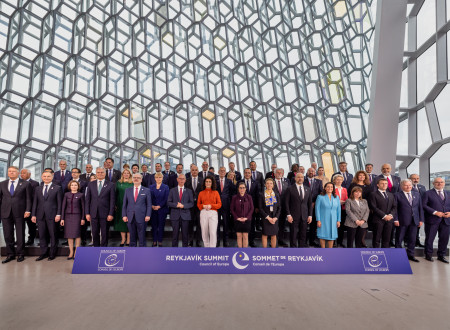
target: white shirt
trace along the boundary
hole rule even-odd
[[[192,186],[194,190],[195,191],[197,187],[198,183],[198,177],[191,177],[192,179]]]
[[[100,186],[100,182],[101,184],[103,189],[104,183],[105,180],[98,180],[97,184],[97,188],[101,187]]]
[[[19,178],[16,178],[14,181],[13,186],[14,184],[14,191],[16,190],[19,180]],[[10,179],[10,181],[8,185],[8,189],[10,190],[11,189],[11,185],[13,180]]]
[[[248,189],[250,192],[251,188],[251,179],[245,179],[245,183],[247,187],[248,184]]]
[[[180,187],[182,186],[177,186],[177,191],[179,196],[180,190],[181,189],[182,190],[182,194],[184,194],[185,187],[184,186]]]
[[[393,183],[392,176],[390,175],[387,176],[383,174],[383,176],[384,178],[389,180],[391,183],[392,185]]]
[[[410,193],[403,191],[407,200],[408,200],[408,193],[409,195],[411,199],[412,202],[413,197],[412,192],[413,191],[409,192]]]
[[[302,197],[303,197],[305,196],[303,184],[302,185],[298,185],[296,182],[297,189],[299,192],[300,195],[300,189],[302,193]]]
[[[51,182],[46,186],[48,186],[47,189],[47,193],[48,193],[52,184],[52,182]],[[46,187],[45,183],[44,183],[42,192],[44,196],[45,192],[45,185]]]
[[[358,208],[360,205],[360,200],[359,199],[355,199],[356,204],[357,202]]]

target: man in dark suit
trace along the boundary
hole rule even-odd
[[[106,158],[104,164],[106,172],[105,177],[107,181],[110,181],[114,183],[120,180],[121,178],[121,171],[114,169],[114,160],[111,158]]]
[[[299,235],[298,242],[300,248],[307,247],[306,241],[307,233],[307,225],[312,222],[313,209],[312,206],[312,196],[310,188],[304,185],[304,175],[301,173],[297,173],[295,177],[295,184],[291,185],[286,193],[285,204],[287,215],[287,219],[290,225],[290,248],[297,247],[297,235]]]
[[[334,176],[338,174],[340,174],[343,176],[344,180],[342,184],[342,187],[344,187],[348,190],[353,179],[353,175],[350,173],[348,173],[347,167],[347,163],[344,161],[343,161],[339,163],[339,172],[334,173],[331,178],[331,182],[333,182]]]
[[[236,170],[235,169],[235,164],[234,162],[230,162],[229,165],[229,172],[228,171],[227,176],[230,171],[235,173],[235,177],[237,183],[238,182],[242,180],[242,176],[240,172]]]
[[[251,222],[251,227],[249,235],[249,247],[257,247],[254,241],[255,237],[255,231],[256,219],[258,215],[258,208],[257,208],[259,200],[259,195],[261,190],[258,182],[252,179],[252,174],[250,168],[246,168],[244,171],[244,179],[238,182],[244,182],[246,186],[246,191],[252,198],[253,203],[254,207],[254,211]]]
[[[275,169],[277,168],[277,164],[272,164],[271,169],[271,171],[266,173],[265,178],[265,179],[270,178],[275,179]]]
[[[411,174],[409,178],[411,180],[412,184],[412,190],[418,192],[419,192],[422,199],[426,191],[427,191],[424,185],[420,184],[420,176],[417,174]],[[417,231],[415,247],[426,247],[420,241],[420,227]]]
[[[23,181],[27,181],[30,185],[30,198],[32,202],[32,199],[33,201],[35,188],[39,186],[39,182],[31,179],[31,171],[25,168],[20,171],[20,176]],[[25,243],[26,247],[28,245],[32,245],[34,244],[34,240],[36,237],[37,228],[36,224],[31,221],[31,217],[27,217],[26,219],[26,223],[28,228],[28,238],[26,242]]]
[[[264,178],[262,173],[256,170],[257,166],[255,161],[251,161],[249,165],[250,169],[251,169],[252,179],[257,182],[258,182],[260,190],[261,191],[263,191],[265,186],[264,183]]]
[[[137,237],[139,240],[139,247],[146,247],[146,232],[147,224],[150,220],[152,209],[151,191],[141,185],[142,181],[142,175],[139,173],[133,173],[132,178],[134,186],[126,189],[123,201],[122,213],[123,221],[126,222],[130,233],[130,247],[137,247]]]
[[[164,172],[162,172],[162,166],[160,163],[156,163],[155,166],[155,171],[156,172],[147,176],[143,179],[142,185],[145,187],[149,187],[154,184],[156,184],[155,175],[155,173],[157,173],[162,173],[163,175],[163,183],[167,185],[169,185],[169,176]]]
[[[168,185],[170,189],[176,187],[178,184],[177,179],[180,174],[183,174],[183,166],[182,164],[178,164],[176,167],[176,173],[173,174],[169,176],[168,183]]]
[[[67,168],[67,164],[66,160],[60,160],[59,163],[60,171],[56,171],[54,174],[53,179],[53,183],[57,185],[58,185],[64,189],[72,179],[71,173]]]
[[[91,171],[93,171],[93,166],[90,164],[86,164],[85,169],[86,169],[86,173],[81,174],[80,179],[83,181],[90,182],[90,176],[95,174]]]
[[[314,178],[316,174],[315,170],[312,167],[307,170],[307,177],[304,181],[304,185],[310,188],[312,197],[313,219],[309,226],[309,246],[320,247],[320,245],[316,242],[317,224],[315,217],[314,207],[317,197],[321,192],[323,188],[322,180],[316,179]]]
[[[98,247],[100,246],[105,247],[108,245],[108,223],[112,221],[115,209],[115,185],[111,182],[106,180],[106,170],[99,166],[96,170],[96,174],[97,180],[93,181],[89,183],[87,189],[85,206],[86,220],[90,221],[94,247]],[[100,231],[101,233],[101,243],[100,240]]]
[[[163,174],[167,175],[169,177],[175,174],[175,172],[171,170],[170,169],[171,165],[170,162],[166,161],[164,164],[164,167],[165,169]],[[156,168],[156,165],[158,164],[155,164],[155,170],[158,171]],[[160,166],[161,164],[158,163]]]
[[[192,190],[186,188],[185,185],[186,179],[184,174],[180,174],[177,178],[178,185],[170,190],[167,204],[170,209],[170,218],[173,230],[172,247],[178,247],[180,226],[181,227],[182,237],[182,247],[188,247],[189,231],[189,224],[191,220],[191,208],[194,207],[194,199]]]
[[[201,247],[201,240],[200,215],[200,211],[197,206],[197,201],[199,193],[202,189],[203,179],[198,176],[198,167],[192,164],[191,169],[190,177],[186,181],[185,187],[193,192],[194,205],[191,209],[191,220],[189,223],[189,246],[193,247],[194,239],[195,237],[197,247]],[[194,226],[195,228],[195,235],[194,232]]]
[[[148,166],[146,164],[142,164],[141,167],[142,172],[141,173],[143,182],[144,180],[146,177],[147,176],[151,175],[150,174],[148,171]]]
[[[3,226],[3,232],[6,245],[7,258],[1,262],[4,264],[15,259],[17,253],[18,256],[17,262],[20,262],[24,260],[25,237],[25,219],[30,217],[32,204],[31,197],[31,188],[29,183],[19,178],[19,169],[13,165],[8,168],[8,179],[0,183],[0,213]],[[15,228],[17,240],[17,250],[14,246],[15,240],[14,233]]]
[[[223,247],[228,247],[228,229],[230,214],[230,209],[231,199],[234,193],[234,185],[230,179],[226,178],[226,167],[220,167],[218,172],[219,176],[216,180],[216,185],[221,199],[222,205],[218,212],[217,242],[217,246],[220,246],[220,225],[222,222],[223,232],[222,230]]]
[[[389,248],[392,233],[393,221],[397,211],[397,204],[393,194],[387,190],[388,186],[388,181],[384,177],[378,180],[377,185],[378,189],[370,194],[369,201],[370,208],[373,212],[373,224],[374,228],[373,239],[373,248],[380,248],[380,241],[382,241],[381,248]]]
[[[202,171],[199,172],[199,177],[203,179],[204,180],[208,175],[212,175],[211,174],[209,171],[209,165],[207,161],[203,161],[201,167],[202,167]],[[214,177],[213,174],[212,177]]]
[[[422,226],[424,221],[424,214],[422,206],[422,200],[420,195],[417,191],[412,191],[412,181],[408,179],[401,182],[401,190],[395,194],[397,205],[397,211],[394,220],[394,225],[397,227],[396,234],[395,248],[402,248],[402,243],[406,236],[407,238],[405,243],[407,248],[407,253],[409,260],[416,262],[420,261],[414,257],[416,231],[417,233],[418,228]]]
[[[429,261],[433,261],[432,257],[433,249],[433,244],[437,233],[439,233],[437,257],[438,255],[438,260],[448,264],[449,262],[445,255],[449,241],[450,229],[450,194],[448,191],[444,191],[445,183],[444,178],[438,177],[434,179],[433,184],[434,188],[427,191],[423,197],[423,206],[425,214],[425,258]]]
[[[280,168],[275,168],[275,183],[274,190],[280,195],[281,203],[280,201],[281,208],[281,212],[280,216],[278,220],[279,224],[278,239],[278,245],[284,247],[288,247],[288,244],[284,241],[285,237],[285,227],[287,212],[286,214],[285,201],[285,197],[287,192],[290,185],[288,180],[284,176],[284,169]]]
[[[365,170],[369,177],[369,180],[371,184],[372,184],[372,183],[375,179],[377,176],[377,175],[372,173],[373,169],[373,164],[369,163],[368,162],[365,166]]]
[[[44,172],[41,177],[44,184],[35,189],[32,212],[32,221],[37,224],[39,232],[39,238],[41,253],[36,262],[48,257],[48,260],[52,260],[56,257],[58,242],[58,223],[61,218],[61,213],[63,193],[61,186],[57,185],[52,182],[53,178],[52,174],[48,172]],[[48,247],[47,237],[50,239],[50,250]]]

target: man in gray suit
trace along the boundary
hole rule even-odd
[[[194,206],[194,199],[192,190],[185,187],[186,178],[184,174],[179,174],[177,179],[178,185],[170,190],[168,198],[167,204],[170,209],[170,218],[173,229],[173,234],[172,247],[178,247],[180,225],[181,225],[182,237],[182,247],[188,247],[189,225],[191,218],[191,213],[190,209]]]

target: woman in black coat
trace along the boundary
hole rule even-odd
[[[259,199],[259,213],[263,219],[262,242],[264,248],[268,247],[267,246],[267,242],[268,236],[271,236],[271,247],[275,248],[277,243],[278,227],[278,219],[281,213],[281,199],[279,193],[273,190],[274,185],[274,181],[271,177],[265,180],[265,188]]]

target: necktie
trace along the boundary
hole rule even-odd
[[[179,197],[181,203],[182,200],[183,190],[181,187],[180,190]]]
[[[203,175],[204,180],[205,179],[207,175],[206,172],[207,171],[203,172],[204,174]]]
[[[89,174],[86,175],[88,180],[90,178],[90,174]]]
[[[138,187],[135,188],[135,192],[134,201],[136,202],[137,201],[138,191]]]
[[[221,178],[220,183],[221,192],[223,192],[224,185],[223,182],[223,178],[222,180]]]
[[[10,192],[11,196],[15,195],[14,194],[14,181],[11,181]]]
[[[109,180],[112,181],[112,171],[110,168],[109,173]]]
[[[302,186],[300,186],[298,187],[299,191],[299,194],[301,201],[303,198]]]
[[[309,179],[310,187],[312,187],[312,179]]]
[[[198,179],[194,178],[193,185],[193,189],[195,192],[197,185],[197,180]]]
[[[98,195],[100,195],[102,187],[102,181],[99,181],[98,191]]]
[[[48,185],[45,185],[44,195],[44,199],[47,199],[48,195]]]
[[[385,199],[388,200],[388,197],[386,192],[383,192]]]
[[[256,172],[253,172],[253,178],[256,182]]]
[[[409,204],[412,206],[412,200],[411,195],[412,194],[408,193],[407,192]]]
[[[278,180],[278,188],[280,195],[282,192],[282,187],[281,182],[282,181]]]
[[[250,190],[249,186],[249,182],[250,181],[246,180],[246,184],[247,192],[251,191]]]
[[[439,191],[439,195],[442,201],[443,199],[444,201],[445,197],[443,193],[443,191]]]
[[[393,188],[392,184],[391,179],[390,181],[389,177],[387,177],[388,185],[388,190],[391,191],[392,191],[392,186]]]
[[[371,183],[372,181],[372,176],[373,175],[369,174],[369,179]]]
[[[61,181],[64,181],[65,172],[63,169],[61,172]]]
[[[418,189],[417,185],[415,185],[413,186],[416,191],[418,191]]]

